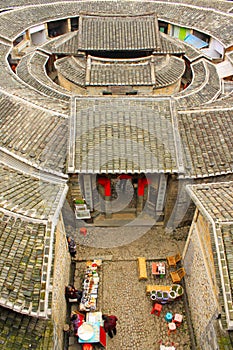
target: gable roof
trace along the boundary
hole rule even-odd
[[[106,14],[104,15],[84,14],[80,15],[79,24],[79,49],[86,51],[101,51],[112,50],[116,51],[120,50],[155,50],[161,47],[159,31],[157,18],[155,14],[131,15],[111,15]]]

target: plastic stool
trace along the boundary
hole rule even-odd
[[[174,322],[170,322],[169,324],[168,322],[168,335],[170,335],[170,333],[176,333],[176,324]]]
[[[156,314],[154,315],[160,316],[160,314],[162,310],[162,305],[157,303],[155,303],[151,311],[151,314]]]
[[[85,227],[81,227],[80,230],[80,234],[83,234],[81,235],[86,236],[87,232],[87,229]]]
[[[172,313],[168,312],[167,312],[165,316],[165,321],[169,323],[172,322],[172,317],[173,319]]]
[[[176,327],[179,327],[181,324],[183,320],[183,316],[180,314],[176,313],[174,316],[173,321],[176,325]]]

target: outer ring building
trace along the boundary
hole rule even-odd
[[[75,200],[84,198],[94,220],[101,215],[102,220],[112,217],[117,210],[114,201],[121,191],[121,184],[125,185],[131,196],[124,209],[132,211],[136,220],[152,220],[172,229],[192,222],[195,205],[197,230],[191,230],[183,258],[188,270],[191,255],[197,257],[197,238],[202,248],[201,260],[206,261],[207,280],[212,269],[218,271],[212,282],[214,292],[209,297],[217,300],[201,327],[194,327],[198,345],[203,346],[208,343],[208,331],[214,329],[213,322],[220,314],[224,316],[223,328],[228,331],[233,330],[233,316],[231,280],[231,254],[228,241],[223,239],[226,231],[231,238],[232,229],[225,229],[232,221],[232,196],[226,196],[226,201],[220,203],[227,217],[218,236],[215,229],[217,214],[213,208],[210,215],[207,208],[216,206],[225,189],[231,193],[232,185],[232,118],[233,36],[232,3],[227,1],[179,1],[33,1],[33,5],[23,0],[8,4],[2,1],[0,19],[0,73],[1,153],[0,244],[1,256],[0,305],[5,316],[8,312],[37,322],[42,334],[47,330],[55,335],[55,342],[48,344],[49,349],[62,346],[62,328],[57,318],[65,319],[64,285],[68,284],[68,276],[59,274],[58,264],[68,271],[70,263],[61,211],[66,199],[73,209]],[[193,288],[194,280],[187,276],[187,290]],[[206,226],[204,241],[198,228]],[[212,243],[213,259],[206,259]],[[212,232],[204,223],[209,220],[214,228]],[[223,246],[216,248],[218,237],[223,240]],[[202,249],[208,240],[209,246],[204,253]],[[223,302],[223,312],[219,306],[219,297]],[[204,195],[203,185],[211,195]],[[46,348],[41,342],[37,348]],[[224,254],[225,265],[220,261]]]

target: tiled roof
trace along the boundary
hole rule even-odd
[[[50,240],[52,239],[50,230],[45,224],[27,221],[22,218],[13,216],[0,211],[0,305],[22,313],[37,316],[41,316],[46,317],[51,307],[48,296],[50,278],[47,277],[50,272],[49,261],[51,258]]]
[[[5,92],[20,98],[24,101],[22,103],[29,102],[39,107],[47,109],[53,111],[57,113],[68,115],[69,113],[69,105],[66,101],[58,100],[60,101],[55,100],[48,96],[36,90],[25,83],[12,71],[7,63],[7,58],[6,58],[10,51],[10,46],[1,43],[0,48],[0,58],[1,56],[0,65],[0,89],[4,90]]]
[[[228,0],[229,1],[209,0],[195,0],[195,6],[197,7],[206,8],[210,9],[210,8],[218,10],[225,12],[229,12],[233,7],[232,3]],[[8,0],[1,0],[1,8],[7,8],[25,6],[31,6],[32,2],[31,0],[11,0],[10,5]],[[62,0],[64,1],[58,0],[33,0],[33,4],[38,5],[53,3],[57,3],[61,2],[63,3],[70,2],[70,0]],[[156,2],[164,2],[172,4],[172,3],[187,4],[193,6],[193,0],[165,0],[167,1],[161,0],[156,0]]]
[[[181,26],[193,28],[219,39],[226,47],[230,47],[233,43],[233,37],[227,34],[233,31],[232,15],[211,9],[212,3],[211,1],[209,8],[200,8],[187,5],[169,2],[151,1],[146,2],[132,1],[128,2],[122,1],[112,2],[114,1],[82,1],[84,2],[71,1],[63,2],[58,3],[27,7],[7,12],[1,14],[0,21],[0,32],[3,37],[11,40],[15,38],[28,27],[57,18],[74,17],[72,16],[77,15],[82,11],[92,13],[108,13],[131,14],[155,12],[160,20],[176,24]],[[231,5],[228,4],[230,12]],[[224,5],[222,9],[224,12]]]
[[[124,16],[110,15],[81,15],[79,21],[79,50],[96,50],[98,51],[103,50],[151,50],[155,49],[156,50],[160,48],[160,35],[159,35],[157,18],[155,14],[151,14],[147,15],[133,16],[128,15]]]
[[[58,70],[65,78],[74,83],[83,87],[88,85],[93,86],[134,86],[147,85],[159,88],[170,85],[178,81],[184,73],[185,67],[184,61],[176,57],[152,56],[134,59],[106,59],[88,56],[87,63],[86,65],[83,58],[68,57],[60,59],[55,63]]]
[[[158,48],[157,53],[170,54],[178,54],[180,55],[185,53],[186,49],[185,45],[182,44],[184,43],[180,41],[175,38],[160,32],[161,44],[161,48]]]
[[[52,43],[54,43],[52,47],[52,52],[56,54],[63,54],[72,55],[77,54],[78,50],[78,36],[79,32],[71,32],[61,36],[60,40],[56,40]]]
[[[156,59],[154,63],[155,67],[156,87],[157,88],[161,88],[172,84],[176,82],[181,78],[184,73],[185,69],[185,65],[183,60],[178,58],[178,57],[173,56],[166,60],[166,64],[165,64],[160,68],[156,63]]]
[[[16,71],[17,75],[25,82],[29,85],[47,96],[58,100],[62,100],[67,101],[67,109],[69,108],[70,96],[68,96],[67,90],[63,89],[58,85],[52,82],[46,73],[45,65],[49,57],[41,52],[33,52],[32,54],[26,55],[22,58],[17,66]]]
[[[19,349],[49,350],[53,349],[53,329],[51,321],[38,318],[36,318],[18,313],[11,310],[0,307],[0,346],[2,350],[6,350]]]
[[[215,65],[203,59],[193,63],[191,66],[193,74],[193,79],[191,84],[183,91],[178,93],[174,96],[176,100],[178,109],[182,109],[193,108],[211,102],[216,99],[221,92],[221,82],[216,69]]]
[[[205,209],[215,222],[216,223],[222,223],[226,222],[231,221],[233,222],[233,180],[228,182],[222,182],[203,184],[193,185],[189,188],[193,191],[192,192],[198,199],[201,202]]]
[[[1,146],[19,157],[27,159],[27,161],[33,164],[37,167],[45,168],[60,172],[64,169],[67,143],[67,119],[55,115],[22,103],[18,100],[0,94],[0,116],[2,120],[1,131],[2,131]]]
[[[151,172],[168,172],[181,171],[180,160],[176,152],[173,118],[169,99],[152,99],[138,98],[76,98],[73,104],[74,108],[70,125],[70,135],[73,135],[70,140],[69,151],[68,172],[92,173]]]
[[[6,210],[34,218],[45,220],[49,219],[49,216],[53,216],[58,206],[60,199],[65,188],[65,184],[59,184],[44,181],[38,177],[27,175],[3,165],[0,168],[0,175],[1,179],[0,188],[0,207]]]
[[[208,221],[213,220],[210,227],[211,239],[215,265],[218,266],[216,273],[220,291],[220,296],[219,300],[224,311],[221,318],[224,324],[226,323],[226,328],[233,330],[233,254],[232,250],[233,240],[233,181],[228,182],[220,182],[205,184],[187,186],[187,191],[198,208],[207,219]]]
[[[68,80],[75,84],[76,84],[82,87],[85,87],[86,79],[86,59],[82,57],[77,57],[70,56],[72,57],[66,57],[59,59],[55,62],[55,66],[58,72]]]
[[[219,175],[226,173],[232,173],[233,167],[233,142],[232,138],[233,128],[233,109],[229,110],[201,110],[178,113],[178,124],[180,136],[182,140],[186,159],[186,168],[192,177],[203,177]]]
[[[184,42],[183,43],[183,44],[185,48],[185,52],[184,57],[190,62],[192,62],[196,60],[201,58],[205,58],[207,57],[201,50],[197,49],[191,45]]]
[[[81,49],[78,42],[79,40],[79,31],[77,32],[70,32],[57,37],[42,45],[39,49],[49,52],[57,54],[77,55],[78,49]],[[169,54],[182,54],[186,51],[182,41],[177,40],[177,39],[163,33],[159,32],[159,34],[161,45],[154,53]]]
[[[88,85],[94,86],[119,85],[117,86],[128,85],[155,85],[155,79],[153,78],[154,68],[154,59],[151,55],[150,57],[135,59],[121,59],[117,60],[111,59],[100,59],[96,57],[89,57],[87,66],[89,70],[90,77]],[[153,73],[152,70],[152,64],[153,66]]]

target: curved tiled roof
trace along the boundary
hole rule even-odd
[[[67,57],[63,58],[60,59],[55,62],[55,66],[58,72],[68,80],[77,85],[82,86],[80,87],[85,87],[86,83],[86,59],[81,58],[77,58],[72,56],[71,57]]]
[[[63,89],[58,85],[54,83],[49,78],[44,67],[49,57],[42,53],[38,52],[31,53],[33,54],[26,55],[22,58],[17,66],[16,71],[17,75],[25,82],[29,85],[47,96],[58,100],[62,100],[67,101],[67,110],[69,107],[68,102],[70,101],[70,97],[68,96],[68,92],[64,89]]]
[[[233,9],[233,5],[229,1],[209,0],[195,0],[195,7],[206,8],[210,9],[210,8],[218,10],[225,12],[229,12]],[[7,0],[1,0],[1,7],[2,9],[7,8],[15,8],[23,6],[30,6],[32,5],[32,1],[30,0],[11,0],[10,7],[9,5],[9,1]],[[34,5],[39,5],[53,3],[57,3],[61,2],[63,3],[70,2],[70,0],[33,0]],[[169,3],[188,4],[193,6],[193,0],[166,0],[166,4],[167,3]],[[158,2],[165,2],[164,0],[155,0]]]
[[[185,69],[184,61],[178,58],[173,56],[168,61],[166,65],[162,66],[162,68],[157,67],[159,68],[156,69],[156,60],[154,63],[155,67],[156,87],[157,88],[164,87],[172,84],[176,82],[181,78],[184,73]]]
[[[106,59],[89,56],[88,57],[86,66],[82,58],[69,57],[60,59],[55,64],[58,70],[65,78],[74,83],[83,87],[88,86],[153,86],[160,88],[170,85],[178,81],[182,76],[185,69],[185,65],[183,60],[176,57],[168,57],[152,56],[135,59]]]
[[[233,26],[232,21],[232,16],[225,13],[208,8],[202,8],[175,3],[170,3],[161,1],[157,2],[150,1],[146,2],[130,1],[117,1],[117,3],[109,1],[97,1],[93,2],[87,1],[78,2],[74,1],[69,1],[66,3],[62,1],[54,4],[46,4],[38,6],[32,6],[7,12],[0,16],[0,32],[5,39],[12,40],[17,37],[18,34],[22,32],[27,28],[42,22],[51,20],[55,18],[60,18],[71,17],[80,12],[80,11],[96,13],[125,13],[130,14],[151,12],[155,12],[160,20],[165,21],[179,25],[196,29],[205,32],[209,35],[218,38],[227,48],[233,44],[233,40],[229,34],[232,30]],[[13,24],[9,27],[9,23]]]
[[[93,2],[89,1],[75,2],[70,1],[66,3],[62,2],[58,2],[54,4],[47,4],[33,7],[32,6],[7,12],[0,16],[0,32],[3,37],[9,40],[16,38],[18,34],[22,32],[27,28],[42,22],[53,20],[55,18],[60,18],[71,17],[81,12],[104,13],[113,13],[113,11],[118,14],[131,14],[155,12],[160,20],[199,30],[219,39],[226,48],[233,44],[233,39],[228,34],[233,31],[232,16],[228,14],[208,8],[200,8],[176,3],[160,2],[156,2],[150,1],[146,2],[130,1],[131,2],[119,1],[116,3],[109,1],[97,1]],[[215,24],[210,26],[209,23]],[[9,27],[9,22],[12,25]]]
[[[178,109],[185,109],[194,107],[201,106],[214,100],[220,95],[221,91],[221,82],[219,77],[215,66],[211,63],[202,59],[203,60],[193,63],[191,66],[193,73],[193,79],[191,84],[186,89],[181,92],[174,95],[178,105]]]
[[[77,54],[79,48],[78,43],[78,36],[79,32],[69,32],[71,33],[67,33],[59,37],[52,41],[51,51],[56,54],[62,54],[73,55]]]
[[[34,105],[46,109],[55,113],[64,114],[69,114],[69,105],[67,105],[67,102],[59,100],[60,101],[55,101],[45,94],[41,93],[22,81],[17,75],[13,73],[5,59],[7,57],[11,50],[10,46],[0,43],[0,57],[3,57],[0,61],[0,91],[3,90],[4,92],[19,98],[23,100],[21,101],[22,105],[26,102],[32,103]]]

